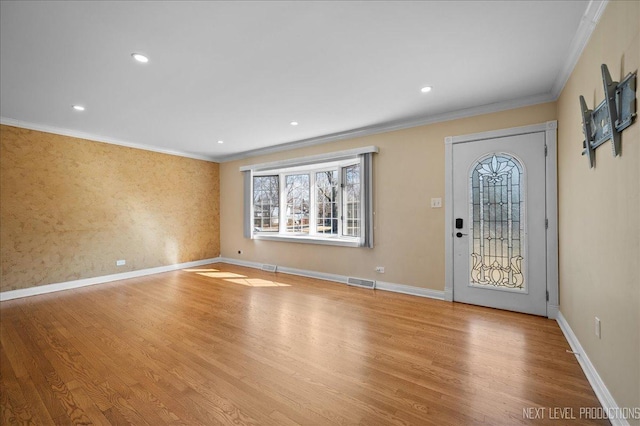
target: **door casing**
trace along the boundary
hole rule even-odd
[[[539,124],[457,136],[450,136],[445,138],[445,285],[444,300],[453,302],[454,253],[453,249],[454,229],[453,192],[453,145],[457,143],[472,142],[508,136],[513,136],[531,133],[544,133],[546,150],[546,186],[545,190],[546,206],[545,212],[548,225],[546,232],[546,281],[548,294],[547,307],[547,318],[556,319],[559,309],[558,268],[558,239],[557,216],[557,121],[550,121]]]

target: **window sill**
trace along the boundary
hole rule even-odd
[[[252,239],[259,240],[276,241],[311,244],[328,245],[348,247],[361,247],[361,243],[359,238],[339,237],[326,237],[302,235],[262,234],[254,234]]]

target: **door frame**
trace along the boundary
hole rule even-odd
[[[457,136],[449,136],[445,138],[445,281],[444,301],[453,301],[454,293],[454,258],[453,245],[454,237],[453,180],[453,145],[457,143],[474,142],[502,137],[534,133],[544,133],[546,154],[545,161],[545,174],[546,186],[545,190],[546,206],[545,213],[548,224],[546,232],[546,286],[548,294],[547,307],[547,317],[556,320],[559,310],[558,263],[558,240],[557,157],[557,121],[554,120],[539,124]]]

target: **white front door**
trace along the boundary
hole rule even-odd
[[[452,150],[452,205],[453,293],[453,300],[462,302],[538,315],[547,316],[546,213],[545,132],[536,132],[453,144]]]

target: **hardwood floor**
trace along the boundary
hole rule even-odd
[[[345,285],[227,265],[214,265],[10,301],[0,303],[1,424],[125,424],[146,425],[182,424],[193,425],[232,424],[288,425],[357,424],[371,425],[564,424],[562,417],[573,416],[575,424],[609,424],[580,418],[580,408],[600,406],[555,321],[537,317],[386,292],[349,287]]]

